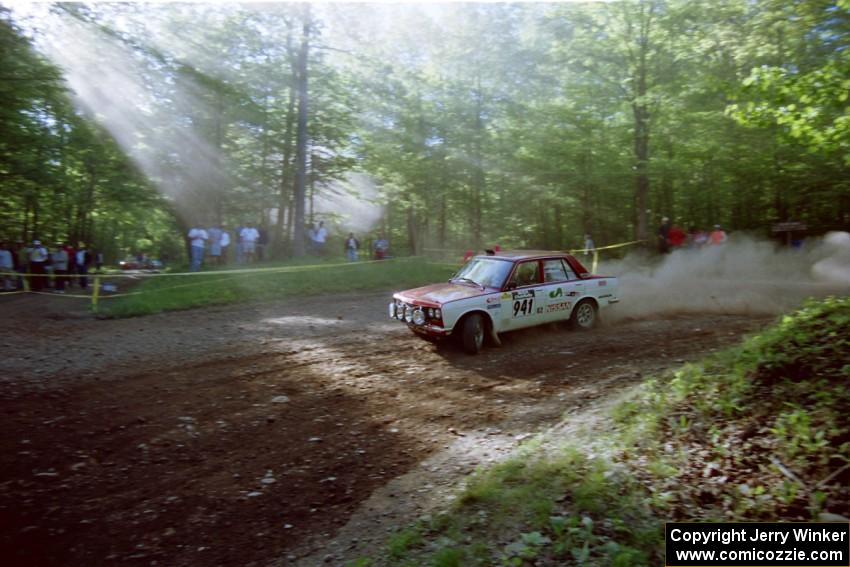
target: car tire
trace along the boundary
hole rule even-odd
[[[576,305],[570,317],[570,323],[573,328],[582,331],[588,331],[594,328],[598,322],[598,311],[594,302],[590,300],[583,300]]]
[[[486,332],[485,323],[481,315],[474,313],[464,319],[461,332],[461,340],[464,351],[468,354],[477,354],[482,349]]]

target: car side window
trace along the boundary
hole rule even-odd
[[[558,282],[565,281],[569,279],[563,262],[559,259],[552,260],[547,260],[543,262],[544,282],[548,283],[551,282]]]
[[[573,270],[572,270],[567,262],[563,260],[560,260],[564,268],[566,276],[565,280],[574,280],[579,279]]]
[[[520,287],[539,283],[539,264],[536,260],[519,263],[516,268],[509,284],[514,287]]]

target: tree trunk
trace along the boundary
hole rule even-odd
[[[89,182],[86,188],[85,196],[80,207],[81,211],[81,222],[82,220],[81,232],[84,241],[87,243],[92,232],[92,211],[94,207],[94,198],[97,181],[97,165],[93,158],[89,158],[86,164],[89,175]]]
[[[222,159],[223,133],[224,97],[220,87],[217,87],[215,93],[214,138],[214,147],[215,151],[210,183],[212,190],[213,202],[212,202],[214,222],[220,226],[223,222],[223,204],[225,189],[223,185],[225,178],[223,174]]]
[[[477,79],[475,118],[474,157],[472,222],[473,236],[473,249],[480,249],[482,244],[482,197],[485,190],[486,180],[483,167],[483,143],[484,127],[482,114],[483,106],[480,75]]]
[[[438,248],[444,249],[446,245],[447,219],[447,202],[445,190],[444,188],[440,195],[440,200],[438,232]]]
[[[669,218],[673,219],[676,215],[675,202],[673,196],[673,177],[669,171],[674,157],[674,153],[672,141],[668,138],[665,142],[665,147],[667,162],[662,175],[661,182],[661,209]]]
[[[648,111],[645,104],[633,103],[633,109],[635,120],[634,148],[635,160],[635,196],[636,218],[637,222],[635,236],[637,240],[645,240],[648,235],[648,229],[647,206],[649,190],[648,164],[649,152],[649,138]],[[643,84],[643,94],[645,94],[645,81]]]
[[[407,216],[408,240],[411,254],[415,256],[419,254],[419,241],[417,233],[417,226],[415,212],[413,205],[408,205]]]
[[[293,242],[294,255],[302,258],[305,254],[304,230],[305,222],[305,202],[307,157],[308,79],[309,36],[311,24],[310,17],[310,4],[306,2],[303,6],[303,22],[302,41],[297,61],[298,109],[296,146],[296,157],[297,165],[295,195],[295,210]]]
[[[635,216],[635,237],[639,240],[645,240],[648,236],[648,225],[647,208],[650,186],[648,172],[650,129],[650,115],[646,97],[648,90],[648,55],[653,13],[653,4],[648,7],[641,1],[640,8],[640,27],[637,39],[639,44],[639,51],[635,60],[635,72],[632,106],[634,121],[635,192],[634,196]]]
[[[286,50],[290,57],[290,63],[292,78],[290,84],[285,125],[283,153],[281,168],[281,177],[279,189],[279,214],[275,232],[276,248],[282,252],[285,247],[284,243],[288,244],[293,233],[293,207],[294,187],[292,183],[291,167],[293,143],[293,131],[295,123],[295,108],[297,97],[297,65],[291,45],[292,33],[290,26],[287,36],[287,43]],[[286,209],[286,216],[283,215]]]

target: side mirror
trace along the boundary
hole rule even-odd
[[[580,279],[588,279],[594,276],[589,272],[584,272],[579,275]]]
[[[517,288],[517,286],[516,282],[509,282],[506,288],[507,291],[513,290]]]

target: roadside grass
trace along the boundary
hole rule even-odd
[[[799,521],[850,517],[850,307],[850,297],[813,301],[737,346],[643,383],[632,397],[614,408],[607,429],[568,440],[549,439],[562,448],[544,451],[541,438],[523,445],[513,459],[472,474],[452,507],[393,534],[383,552],[353,561],[349,565],[513,566],[561,564],[630,566],[663,564],[663,521]]]
[[[270,263],[259,266],[269,271],[242,273],[225,273],[225,269],[207,271],[200,275],[165,277],[150,277],[142,281],[133,291],[139,294],[100,301],[99,316],[113,318],[137,316],[167,311],[244,302],[297,298],[312,295],[379,290],[401,289],[447,280],[456,269],[444,264],[427,263],[421,259],[410,258],[373,262],[347,263],[332,259],[322,262],[293,261],[282,263]]]

